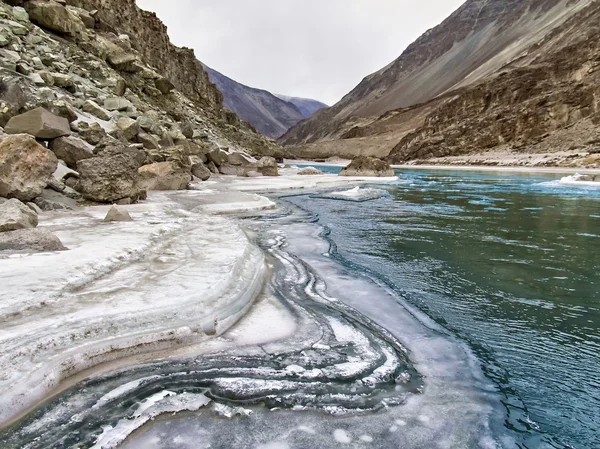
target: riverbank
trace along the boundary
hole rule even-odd
[[[103,223],[108,206],[83,207],[76,210],[40,214],[40,227],[54,232],[69,250],[61,252],[34,254],[0,254],[0,281],[3,286],[3,300],[0,304],[0,320],[3,324],[0,334],[0,423],[7,424],[49,396],[57,393],[79,379],[78,374],[95,375],[104,370],[137,363],[149,355],[203,342],[223,334],[250,309],[267,278],[267,269],[261,251],[250,242],[236,221],[223,215],[262,211],[275,208],[275,204],[266,197],[249,192],[337,187],[372,181],[368,178],[343,178],[331,175],[317,176],[301,176],[292,173],[276,178],[253,178],[219,177],[207,182],[191,184],[192,191],[152,192],[144,203],[119,207],[129,212],[134,221],[122,223]],[[389,183],[397,178],[376,180]]]

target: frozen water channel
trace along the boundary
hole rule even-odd
[[[1,358],[2,418],[5,422],[51,393],[55,395],[0,433],[0,448],[218,448],[395,447],[486,448],[509,447],[514,443],[502,430],[504,414],[497,392],[482,374],[477,361],[464,345],[368,277],[338,264],[331,256],[335,250],[311,215],[280,198],[278,210],[266,197],[243,192],[267,190],[272,192],[292,186],[302,189],[303,180],[293,176],[267,185],[264,180],[205,184],[197,191],[155,195],[148,204],[130,208],[135,223],[97,225],[102,209],[87,210],[67,219],[57,218],[43,224],[57,231],[70,252],[32,257],[14,256],[0,261],[0,272],[10,294],[2,304]],[[362,180],[325,177],[308,187],[335,188]],[[215,215],[241,211],[253,213],[239,220]]]

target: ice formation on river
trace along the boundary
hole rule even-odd
[[[205,214],[216,196],[201,191],[156,195],[149,204],[129,208],[136,222],[103,227],[96,224],[103,209],[87,210],[68,224],[52,221],[44,224],[55,229],[71,251],[65,253],[0,260],[2,279],[11,284],[9,300],[0,305],[4,321],[12,324],[0,333],[2,349],[4,413],[13,413],[35,402],[69,373],[129,353],[135,360],[86,376],[10,427],[0,431],[0,445],[3,449],[80,448],[198,448],[198,440],[210,448],[249,447],[300,447],[304,442],[313,447],[336,447],[340,439],[356,441],[376,447],[421,446],[497,448],[502,444],[492,433],[499,404],[470,353],[430,321],[398,303],[399,299],[380,285],[338,264],[313,217],[285,202],[284,208],[243,222],[244,234],[235,220]],[[130,433],[163,413],[195,411],[162,428],[160,420],[138,436],[125,442]],[[230,183],[225,203],[243,203],[242,183]],[[29,272],[40,276],[30,289],[22,283]],[[24,380],[21,391],[7,391],[19,375]],[[271,206],[256,196],[255,205],[258,212]],[[16,276],[10,277],[7,266],[15,261]],[[223,186],[206,184],[219,195]],[[223,332],[249,310],[236,327]],[[407,432],[396,432],[400,423],[407,424]],[[153,357],[139,358],[145,351],[155,351]],[[272,275],[259,296],[267,272]],[[232,437],[244,433],[244,443]],[[215,333],[222,336],[205,341]]]

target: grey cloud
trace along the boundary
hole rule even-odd
[[[329,104],[335,103],[364,77],[396,59],[407,46],[426,30],[438,24],[461,4],[462,0],[256,0],[137,0],[138,5],[147,10],[155,11],[168,27],[171,38],[177,45],[194,48],[197,56],[204,63],[239,82],[276,93],[317,99]]]

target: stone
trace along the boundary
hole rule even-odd
[[[134,221],[130,215],[126,210],[118,208],[117,206],[113,205],[109,210],[106,216],[103,221],[106,222],[129,222]]]
[[[197,156],[190,156],[191,169],[192,175],[201,180],[202,181],[206,181],[211,177],[211,173],[209,169],[205,166],[201,159]]]
[[[62,100],[58,100],[47,104],[47,109],[52,113],[57,116],[66,118],[70,124],[75,121],[79,118],[78,114],[70,103]]]
[[[57,168],[58,161],[54,153],[39,144],[31,136],[24,134],[6,136],[0,143],[0,196],[8,198],[14,198],[27,202],[40,195],[52,177]]]
[[[139,123],[135,120],[128,117],[122,117],[118,119],[116,124],[118,129],[122,131],[124,136],[127,141],[131,141],[139,134],[140,130]]]
[[[61,182],[65,182],[68,179],[73,178],[78,179],[80,175],[76,171],[69,168],[64,164],[64,161],[59,161],[56,171],[53,174],[53,178]]]
[[[12,33],[5,29],[0,29],[0,47],[5,47],[9,45],[12,41]]]
[[[109,138],[105,138],[95,147],[95,154],[99,157],[105,157],[117,155],[126,155],[132,158],[139,167],[146,161],[146,154],[144,150],[131,145],[127,146],[119,141]]]
[[[219,171],[213,161],[209,161],[206,165],[207,167],[211,172],[212,173],[218,175],[219,173]]]
[[[108,97],[104,102],[104,108],[110,111],[126,111],[129,109],[133,109],[132,103],[128,100],[122,97]]]
[[[77,201],[63,193],[50,189],[45,189],[40,196],[35,198],[34,202],[38,207],[44,211],[57,211],[74,210],[77,206]]]
[[[74,93],[75,89],[75,83],[72,76],[59,73],[51,73],[52,77],[54,81],[54,85],[65,89],[69,91]]]
[[[80,139],[73,137],[61,137],[51,141],[48,148],[55,154],[57,158],[65,162],[70,169],[76,169],[78,162],[82,160],[94,157],[93,151],[87,143]]]
[[[158,140],[152,135],[144,132],[140,132],[137,136],[137,141],[142,144],[144,148],[151,150],[156,149],[154,150],[158,150],[160,147]]]
[[[20,114],[25,109],[29,102],[33,99],[27,90],[22,87],[22,83],[13,78],[7,78],[3,79],[0,79],[0,126],[5,126],[10,119],[11,118]]]
[[[22,229],[14,231],[2,233],[0,235],[0,251],[44,252],[59,251],[66,250],[59,238],[48,230],[39,229]]]
[[[38,74],[42,79],[47,86],[53,86],[54,84],[54,78],[52,74],[49,72],[44,70],[39,72],[38,73]]]
[[[0,205],[0,232],[14,231],[19,229],[34,228],[38,225],[38,218],[36,213],[34,212],[27,206],[17,199],[11,199]]]
[[[86,122],[79,122],[77,125],[77,131],[80,136],[88,143],[92,145],[96,145],[100,143],[103,139],[107,137],[107,133],[101,125],[95,122],[89,124]]]
[[[136,73],[141,71],[143,67],[141,65],[138,58],[135,54],[123,52],[116,52],[108,55],[107,61],[115,70],[130,73]]]
[[[244,167],[237,165],[232,165],[228,163],[224,163],[219,166],[219,172],[224,175],[245,177],[248,171],[254,171],[248,167]]]
[[[55,32],[61,34],[74,35],[85,30],[85,26],[81,19],[71,12],[64,6],[54,1],[40,0],[30,0],[25,5],[26,12],[29,14],[30,21],[41,27]]]
[[[375,177],[393,177],[395,174],[393,168],[386,162],[376,158],[361,156],[357,156],[348,166],[344,168],[339,176]]]
[[[38,86],[42,86],[46,84],[46,83],[39,73],[33,73],[29,75],[29,79],[36,85]]]
[[[175,87],[171,81],[166,78],[162,77],[161,77],[154,80],[155,87],[164,95],[166,95],[170,93]]]
[[[144,166],[139,169],[139,175],[140,179],[139,184],[142,189],[149,191],[174,190],[185,190],[191,180],[191,175],[190,171],[180,167],[177,163],[170,161],[151,164]]]
[[[246,176],[250,178],[254,178],[261,177],[265,176],[261,173],[253,170],[249,170],[251,171],[246,172]]]
[[[30,21],[29,15],[25,9],[23,7],[15,6],[12,10],[13,17],[18,21],[22,22],[27,23]]]
[[[227,155],[227,163],[231,165],[238,166],[244,166],[242,167],[248,166],[256,162],[253,158],[240,152],[234,152]]]
[[[109,113],[95,102],[92,100],[86,100],[83,105],[82,108],[83,111],[93,115],[98,118],[102,120],[107,121],[111,119],[111,117]]]
[[[69,123],[67,119],[55,115],[43,108],[37,108],[22,114],[11,118],[5,128],[5,132],[9,134],[17,134],[26,133],[40,139],[53,139],[71,134]]]
[[[127,85],[125,80],[123,78],[119,78],[116,83],[115,86],[115,92],[114,90],[115,95],[121,97],[125,95],[127,89]]]
[[[73,13],[76,14],[85,26],[86,28],[91,29],[95,29],[96,21],[92,14],[84,9],[80,8],[69,7],[68,9]]]
[[[77,165],[77,170],[81,176],[75,189],[82,194],[85,199],[98,202],[113,202],[125,198],[131,198],[139,195],[138,178],[139,180],[138,169],[139,165],[131,156],[123,154],[117,154],[104,157],[98,157],[82,160]]]
[[[301,169],[298,173],[298,175],[308,176],[317,175],[322,175],[326,174],[324,172],[313,167],[308,167]]]
[[[256,170],[260,173],[265,176],[279,176],[278,169],[277,161],[272,157],[262,157],[256,164]]]
[[[5,48],[0,48],[0,66],[6,69],[11,71],[16,72],[17,65],[21,60],[19,53],[11,50],[3,49]]]
[[[184,122],[179,125],[179,127],[184,137],[191,140],[194,134],[194,128],[192,123],[190,122]]]

